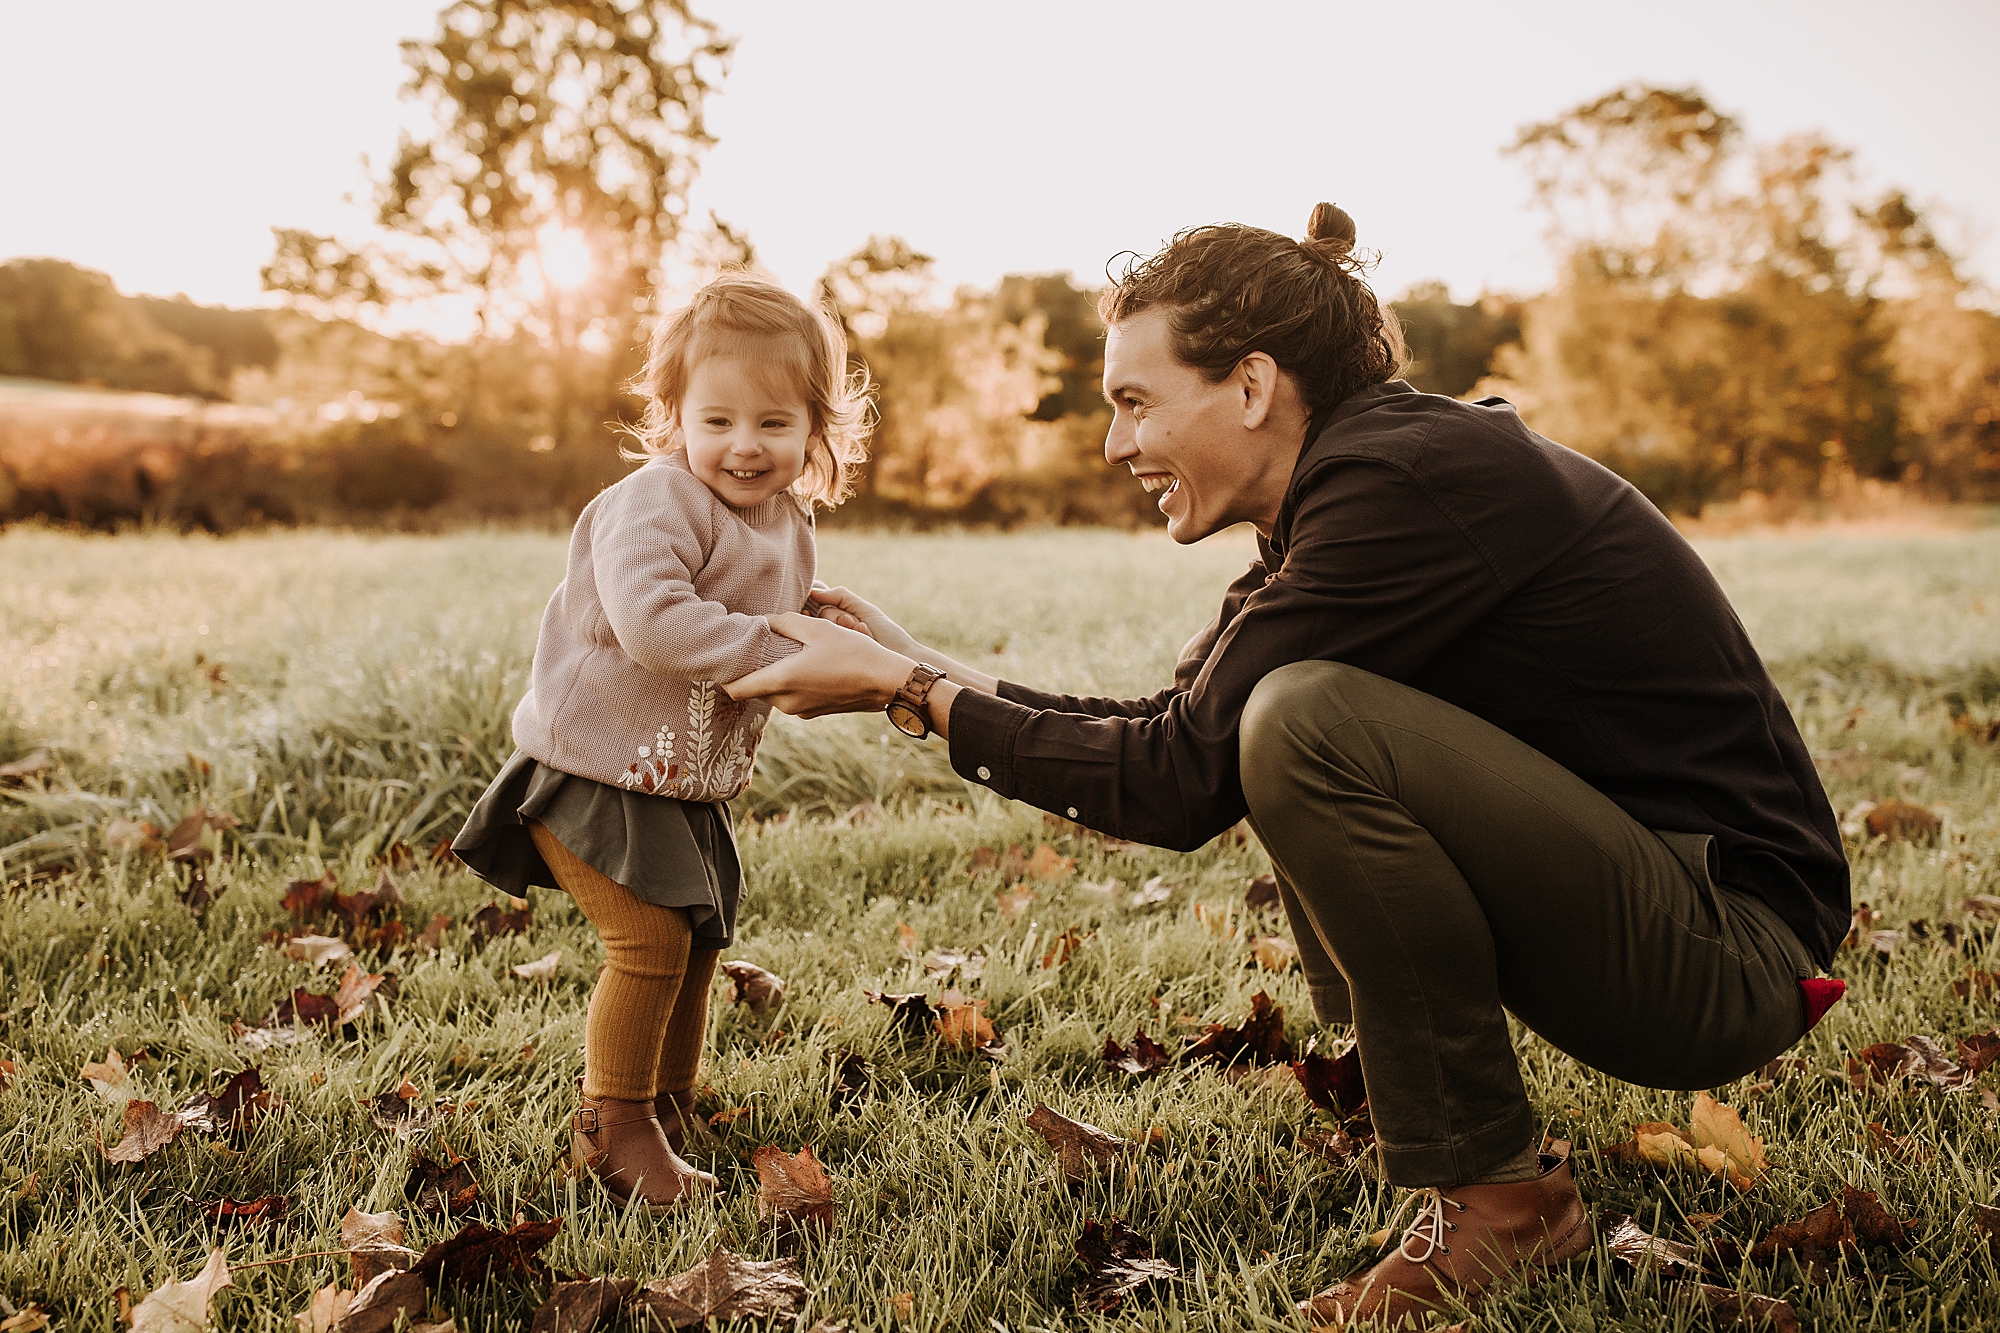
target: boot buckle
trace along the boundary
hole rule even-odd
[[[587,1135],[595,1135],[600,1129],[597,1107],[586,1106],[575,1112],[572,1118],[573,1127],[577,1132]],[[588,1116],[588,1124],[584,1123]]]

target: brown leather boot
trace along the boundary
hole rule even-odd
[[[656,1116],[672,1150],[678,1155],[684,1155],[686,1151],[687,1132],[681,1106],[672,1093],[659,1093],[653,1103]],[[688,1093],[690,1107],[693,1094]]]
[[[668,1143],[651,1102],[586,1096],[572,1119],[572,1163],[593,1175],[618,1202],[629,1203],[635,1194],[648,1209],[660,1211],[677,1206],[693,1194],[715,1189],[716,1180],[683,1161]]]
[[[1447,1296],[1475,1306],[1487,1291],[1517,1272],[1533,1282],[1541,1270],[1578,1256],[1592,1247],[1592,1235],[1587,1213],[1573,1183],[1567,1150],[1558,1155],[1542,1154],[1543,1173],[1531,1181],[1414,1190],[1404,1200],[1391,1226],[1412,1206],[1417,1212],[1393,1253],[1362,1274],[1339,1283],[1298,1306],[1298,1313],[1318,1325],[1371,1324],[1395,1328],[1408,1320],[1421,1328],[1426,1313],[1441,1309]]]

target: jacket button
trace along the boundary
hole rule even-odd
[[[991,780],[991,770],[986,766],[983,765],[978,767],[976,771],[979,778],[983,781]]]
[[[1078,811],[1076,807],[1072,806],[1067,808],[1067,816],[1071,819],[1076,819],[1078,816]]]

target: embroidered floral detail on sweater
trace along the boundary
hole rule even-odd
[[[722,696],[714,682],[692,682],[688,692],[686,750],[679,750],[683,737],[663,724],[657,729],[652,746],[637,746],[637,757],[618,779],[622,786],[649,793],[684,799],[732,799],[748,786],[754,771],[755,756],[763,728],[764,716]]]

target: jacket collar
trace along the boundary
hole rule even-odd
[[[1301,448],[1269,540],[1270,546],[1281,555],[1288,549],[1290,530],[1301,498],[1302,484],[1312,465],[1324,457],[1338,427],[1389,400],[1416,394],[1417,390],[1404,381],[1396,380],[1366,387],[1316,416],[1308,428],[1307,441]]]

